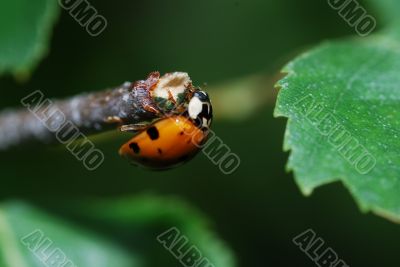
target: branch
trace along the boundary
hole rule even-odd
[[[116,88],[99,92],[79,95],[65,100],[53,101],[48,99],[39,91],[35,91],[20,101],[27,108],[0,111],[0,150],[4,150],[14,146],[34,141],[45,143],[54,142],[56,138],[55,129],[62,131],[64,126],[69,123],[78,129],[82,134],[89,134],[106,131],[123,125],[140,123],[160,117],[168,111],[164,107],[168,106],[171,110],[171,103],[175,107],[183,102],[176,101],[182,92],[193,87],[188,74],[179,72],[167,74],[161,77],[158,72],[154,72],[145,80],[138,81],[133,83],[127,82]],[[168,97],[174,97],[173,102],[165,98],[165,91],[169,91]],[[159,106],[159,99],[163,99],[165,105]]]

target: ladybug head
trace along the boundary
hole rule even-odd
[[[211,102],[209,97],[207,93],[203,91],[199,90],[195,91],[192,97],[189,102],[188,107],[188,112],[189,116],[195,123],[199,128],[204,128],[207,130],[209,129],[212,121],[213,116],[213,112]]]

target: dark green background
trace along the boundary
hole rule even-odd
[[[341,184],[330,185],[317,190],[310,198],[303,197],[295,184],[292,173],[284,173],[288,154],[281,151],[286,120],[272,118],[273,102],[257,113],[244,121],[215,121],[214,130],[231,149],[240,156],[242,163],[237,172],[228,176],[224,175],[204,155],[200,155],[183,167],[167,172],[150,172],[134,168],[118,156],[117,152],[125,137],[96,141],[96,146],[105,152],[106,161],[97,171],[89,172],[63,147],[21,147],[0,154],[2,183],[0,194],[2,198],[22,198],[41,202],[45,199],[66,200],[89,196],[110,197],[147,192],[181,196],[210,217],[220,235],[235,252],[240,266],[316,266],[292,243],[291,238],[311,227],[351,266],[399,266],[397,244],[400,234],[399,226],[379,217],[360,213],[354,201]],[[189,72],[195,83],[212,85],[260,72],[273,76],[288,61],[297,54],[325,40],[354,34],[352,30],[325,1],[313,0],[306,1],[290,0],[214,0],[192,1],[183,0],[153,1],[96,1],[91,2],[108,21],[108,28],[99,37],[93,38],[64,11],[56,26],[51,42],[51,52],[34,72],[29,82],[23,84],[15,82],[12,77],[3,77],[0,81],[1,92],[0,107],[18,106],[21,98],[33,90],[41,89],[48,97],[60,98],[117,85],[126,80],[142,79],[151,71],[158,70],[163,73],[177,70]]]

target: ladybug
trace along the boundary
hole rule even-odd
[[[128,131],[138,131],[138,133],[120,148],[119,154],[129,160],[132,164],[156,170],[168,169],[183,164],[195,156],[200,150],[200,146],[206,142],[213,116],[212,106],[208,94],[200,90],[193,91],[193,93],[187,105],[186,111],[181,114],[174,114],[168,115],[148,125],[127,125]]]

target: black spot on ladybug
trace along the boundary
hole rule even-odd
[[[162,154],[162,151],[159,147],[158,149],[158,153],[161,154]]]
[[[185,133],[182,131],[181,130],[180,135],[183,135]]]
[[[159,133],[156,127],[153,126],[151,127],[146,131],[149,136],[151,140],[155,140],[159,138]]]
[[[133,142],[134,143],[130,143],[129,146],[134,152],[136,154],[138,154],[140,152],[140,148],[137,143]]]

